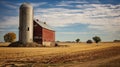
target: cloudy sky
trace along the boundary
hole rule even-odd
[[[56,32],[56,40],[63,41],[73,41],[77,38],[80,38],[81,41],[85,41],[89,39],[92,39],[93,36],[100,36],[103,42],[104,41],[112,41],[116,39],[120,39],[120,0],[0,0],[0,41],[4,41],[3,37],[5,33],[10,32],[15,32],[17,35],[18,37],[19,17],[19,7],[23,2],[27,2],[31,3],[34,7],[34,18],[38,18],[39,20],[44,21],[52,27],[53,27]]]

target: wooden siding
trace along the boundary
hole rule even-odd
[[[43,33],[42,38],[43,42],[54,42],[55,40],[55,32],[51,30],[45,29],[47,28],[42,28],[42,35]]]
[[[33,30],[33,38],[34,42],[36,42],[40,44],[43,44],[43,42],[55,42],[55,31],[50,30],[42,27],[38,24],[35,22],[34,21],[33,27],[34,25]]]
[[[34,42],[36,42],[40,44],[42,44],[42,27],[40,26],[35,22],[34,21],[33,27],[34,25],[33,30],[33,38]]]

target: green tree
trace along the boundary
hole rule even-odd
[[[80,40],[79,37],[78,39],[76,39],[77,44]]]
[[[7,42],[14,42],[16,39],[16,34],[12,32],[10,32],[4,35],[4,41]]]
[[[93,36],[93,41],[94,39],[95,43],[99,43],[101,40],[101,38],[97,36],[95,36],[94,38]]]

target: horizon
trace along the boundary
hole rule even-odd
[[[22,3],[27,2],[31,3],[32,6],[33,4],[34,10],[34,18],[38,19],[41,21],[45,22],[53,28],[56,32],[56,41],[74,41],[78,38],[79,38],[81,42],[85,42],[90,39],[91,41],[93,36],[98,36],[101,38],[102,42],[111,41],[109,42],[116,40],[120,40],[120,1],[118,0],[91,0],[69,0],[40,0],[42,1],[36,0],[28,0],[30,1],[24,0],[17,1],[13,0],[9,1],[10,0],[0,0],[0,11],[1,9],[0,16],[0,43],[2,40],[2,42],[4,41],[3,37],[6,33],[11,32],[12,32],[16,33],[17,37],[17,41],[18,40],[18,36],[19,18],[19,8]]]

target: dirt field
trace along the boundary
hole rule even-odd
[[[3,67],[13,67],[11,66],[18,67],[120,67],[120,43],[103,43],[95,44],[77,43],[58,43],[61,45],[66,45],[68,46],[54,47],[33,47],[35,48],[27,47],[20,47],[14,48],[16,47],[0,47],[0,62],[0,66]],[[0,43],[0,46],[2,45],[3,46],[4,44],[5,43]],[[7,45],[6,43],[5,45]]]

